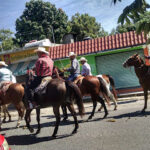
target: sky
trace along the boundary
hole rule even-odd
[[[112,4],[111,3],[112,0],[44,0],[42,1],[47,1],[53,3],[51,4],[55,4],[56,8],[62,8],[70,19],[77,12],[81,14],[87,13],[91,16],[95,17],[97,22],[101,24],[105,31],[110,32],[111,32],[112,28],[115,28],[117,25],[117,20],[119,16],[122,12],[123,10],[126,6],[131,4],[134,0],[122,0],[122,2],[118,2],[116,5]],[[0,0],[0,29],[9,29],[15,33],[16,32],[15,27],[15,23],[16,19],[20,17],[22,15],[23,11],[25,8],[25,3],[31,1],[29,0]],[[147,0],[148,3],[150,3],[150,0]]]

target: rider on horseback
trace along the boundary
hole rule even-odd
[[[12,83],[16,83],[16,79],[12,73],[8,68],[5,67],[9,66],[3,61],[0,61],[0,89],[2,89],[4,84],[12,82]]]
[[[38,85],[40,85],[41,82],[43,78],[50,76],[52,76],[53,65],[53,61],[52,60],[49,56],[49,53],[44,49],[46,48],[40,47],[34,51],[37,52],[38,58],[38,60],[36,62],[34,70],[35,70],[36,75],[32,82],[31,83],[27,88],[27,96],[29,103],[30,109],[32,109],[38,107],[36,103],[33,99],[34,94],[33,91]]]
[[[84,76],[92,75],[91,71],[91,67],[90,66],[87,62],[87,59],[85,57],[81,57],[80,59],[81,65],[82,63],[82,68],[81,75]]]
[[[69,55],[71,63],[71,67],[67,69],[64,69],[64,71],[66,71],[70,72],[70,75],[68,79],[69,81],[73,81],[79,76],[80,72],[80,65],[77,59],[76,58],[76,54],[74,52],[70,52]]]

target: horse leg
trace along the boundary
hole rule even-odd
[[[3,113],[4,114],[3,121],[1,122],[6,123],[6,108],[4,104],[2,107],[1,105]]]
[[[118,105],[116,100],[113,94],[111,92],[110,98],[113,102],[115,107],[114,106],[114,110],[117,110]]]
[[[55,138],[57,133],[60,122],[60,117],[59,106],[55,106],[57,107],[53,107],[53,111],[56,118],[56,122],[54,131],[52,135],[52,137],[54,137]]]
[[[64,116],[63,121],[66,121],[68,119],[67,108],[65,104],[61,105],[61,106],[63,114],[63,118]]]
[[[148,91],[144,89],[144,101],[145,99],[144,107],[142,111],[142,113],[144,113],[146,108],[147,108],[147,103],[148,95]]]
[[[18,103],[20,104],[15,106],[18,112],[19,118],[18,116],[18,121],[16,127],[19,128],[20,126],[21,121],[24,115],[25,108],[20,105],[21,104],[23,103]]]
[[[1,113],[1,109],[2,107],[0,105],[0,129],[1,131],[2,122],[1,117],[2,117]]]
[[[90,116],[89,115],[88,120],[89,120],[90,118],[91,120],[94,115],[97,104],[97,102],[95,96],[91,96],[93,103],[93,109]]]
[[[103,118],[106,118],[108,114],[108,112],[104,101],[98,94],[97,98],[97,102],[98,100],[102,105],[104,108],[105,114]]]
[[[38,108],[37,107],[36,112],[37,116],[36,117],[38,124],[38,129],[36,133],[37,134],[39,134],[41,129],[40,122],[40,109]]]
[[[98,110],[99,111],[101,111],[103,107],[102,104]]]
[[[11,122],[11,116],[8,110],[8,109],[7,105],[3,105],[2,108],[3,106],[3,110],[4,116],[3,123],[7,122],[6,121],[6,114],[7,114],[9,118],[8,122]]]
[[[34,131],[34,130],[30,125],[30,121],[31,121],[30,117],[32,109],[27,109],[26,111],[25,118],[26,126],[32,134]]]
[[[72,130],[72,134],[78,133],[77,132],[78,127],[79,128],[78,122],[75,110],[73,104],[68,104],[68,106],[67,104],[68,108],[72,115],[74,119],[75,127],[73,131]]]

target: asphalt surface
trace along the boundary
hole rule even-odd
[[[69,121],[65,122],[61,122],[60,127],[58,131],[58,137],[55,139],[51,138],[54,128],[55,119],[52,112],[52,108],[47,108],[42,110],[41,117],[41,127],[42,125],[41,133],[36,136],[32,134],[26,129],[22,127],[26,124],[23,120],[20,128],[15,128],[17,118],[15,111],[11,112],[12,116],[12,122],[3,124],[1,134],[4,134],[12,150],[150,150],[150,108],[148,108],[145,114],[141,114],[141,111],[144,105],[143,97],[132,97],[134,98],[119,99],[122,100],[118,102],[118,110],[113,112],[113,104],[109,109],[109,114],[106,119],[102,119],[104,112],[98,112],[96,111],[95,115],[91,121],[85,122],[89,115],[92,109],[92,103],[86,103],[85,106],[86,114],[83,119],[78,116],[79,123],[79,129],[77,134],[71,135],[71,133],[74,127],[73,120],[71,116],[69,116]],[[36,130],[36,124],[35,111],[32,114],[32,125]],[[98,109],[100,105],[96,108]]]

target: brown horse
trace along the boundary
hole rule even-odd
[[[117,92],[116,92],[114,80],[110,75],[101,74],[96,76],[99,77],[103,79],[106,85],[108,94],[110,98],[114,103],[114,110],[117,110],[118,105],[117,102],[118,97],[117,96]],[[102,107],[102,104],[101,106],[98,111],[101,111]],[[110,91],[110,87],[112,87],[112,92]]]
[[[110,101],[108,94],[106,86],[102,78],[101,78],[94,76],[88,76],[80,78],[80,80],[76,79],[78,80],[75,81],[79,88],[80,88],[82,95],[83,96],[90,95],[92,99],[93,105],[93,109],[90,116],[89,115],[88,119],[92,119],[92,118],[94,115],[97,104],[97,102],[100,102],[103,108],[104,108],[105,114],[103,118],[107,117],[108,113],[106,106],[104,102],[104,101],[100,95],[102,95],[105,99],[108,104],[109,104],[109,99]]]
[[[24,86],[23,88],[22,84],[16,83],[11,83],[8,88],[3,95],[1,92],[0,99],[0,106],[1,106],[8,104],[13,104],[17,110],[19,115],[18,121],[17,123],[17,127],[19,127],[21,119],[23,118],[25,109],[24,105],[22,100],[24,95]],[[0,117],[0,128],[2,123],[1,119],[1,115]],[[1,110],[1,107],[0,108]]]
[[[40,109],[41,108],[43,108],[51,106],[53,107],[53,111],[56,118],[56,122],[54,131],[52,135],[53,137],[57,137],[56,136],[60,122],[60,114],[59,109],[61,105],[65,104],[68,108],[72,115],[74,119],[75,127],[72,133],[72,134],[76,133],[79,126],[78,127],[78,122],[72,100],[72,95],[74,95],[74,97],[76,100],[77,105],[79,109],[79,113],[81,117],[84,115],[84,108],[81,94],[79,89],[74,83],[70,82],[65,82],[64,80],[58,79],[52,79],[47,85],[44,93],[35,93],[33,99],[35,99],[38,105],[41,107],[39,108],[36,108],[37,118],[38,125],[38,129],[36,133],[37,134],[39,133],[41,128],[40,125]],[[34,131],[32,127],[30,125],[30,114],[32,110],[28,109],[27,109],[25,117],[26,125],[28,128],[30,132],[32,132]],[[28,103],[27,101],[26,103]],[[27,83],[28,85],[28,82]]]
[[[108,112],[105,104],[103,99],[102,98],[103,96],[108,104],[109,104],[109,100],[110,100],[108,95],[108,91],[103,79],[95,76],[88,76],[86,77],[80,76],[74,81],[75,85],[76,83],[80,89],[81,93],[82,93],[82,97],[88,95],[90,95],[92,99],[93,103],[93,109],[90,116],[89,115],[88,119],[92,119],[92,118],[94,115],[97,104],[97,101],[101,103],[102,107],[104,107],[105,112],[104,119],[108,114]],[[68,79],[65,77],[64,76],[64,72],[60,70],[60,69],[56,67],[59,77],[60,79],[60,77],[66,80]],[[62,108],[64,117],[64,121],[65,120],[68,118],[67,111],[66,107],[63,104]],[[101,94],[102,97],[98,96]]]
[[[144,107],[142,111],[143,112],[145,112],[145,110],[147,107],[148,94],[148,90],[150,90],[150,82],[149,84],[150,79],[150,75],[148,73],[148,65],[147,67],[141,57],[137,54],[135,54],[133,55],[126,60],[123,64],[123,65],[125,68],[128,67],[134,66],[134,69],[137,76],[139,80],[139,82],[142,87],[144,91],[144,98],[145,102]]]

